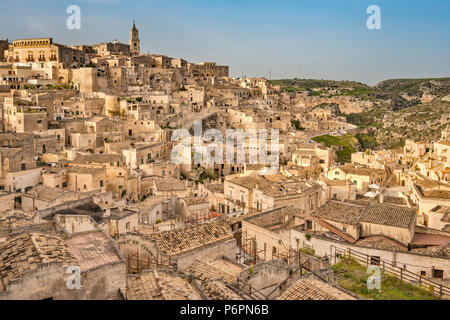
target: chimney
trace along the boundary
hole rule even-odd
[[[382,194],[380,194],[379,201],[381,204],[384,203],[384,195]]]

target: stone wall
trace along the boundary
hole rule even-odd
[[[224,256],[235,261],[236,259],[236,247],[237,249],[236,241],[233,237],[232,239],[209,245],[200,248],[191,252],[178,256],[176,260],[178,271],[183,271],[191,264],[196,260],[215,259]]]
[[[118,263],[109,264],[81,273],[81,289],[68,290],[67,285],[67,280],[70,275],[66,273],[66,269],[61,264],[51,263],[42,266],[37,269],[23,273],[22,277],[10,283],[4,291],[0,291],[0,300],[39,300],[43,299],[66,300],[94,300],[117,299],[119,290],[125,293],[126,283],[126,270],[125,263],[121,261]]]

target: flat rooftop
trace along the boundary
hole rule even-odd
[[[92,269],[102,265],[121,261],[119,254],[110,239],[101,231],[92,231],[94,232],[80,233],[76,234],[65,242],[70,253],[78,260],[81,271],[84,271]]]

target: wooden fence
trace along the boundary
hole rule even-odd
[[[450,296],[450,288],[441,283],[431,280],[428,278],[397,266],[388,261],[383,260],[378,257],[368,255],[351,249],[345,250],[332,246],[331,250],[332,254],[331,260],[335,262],[340,261],[344,258],[348,257],[353,259],[359,263],[367,266],[372,265],[377,265],[385,273],[396,277],[402,281],[415,285],[417,285],[429,291],[435,296],[449,298]]]

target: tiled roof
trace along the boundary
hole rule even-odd
[[[213,192],[224,193],[224,184],[222,183],[211,183],[209,184],[205,184],[205,188]]]
[[[77,265],[78,261],[69,251],[67,247],[64,243],[64,240],[58,237],[35,233],[26,233],[12,239],[0,245],[0,278],[5,286],[8,285],[9,281],[16,278],[20,278],[23,273],[27,271],[36,269],[42,264],[52,262],[57,262],[66,265]]]
[[[201,285],[204,292],[205,292],[209,299],[214,300],[244,300],[244,299],[229,288],[221,281],[209,281],[207,282],[203,282]]]
[[[343,166],[337,167],[347,174],[361,175],[368,176],[381,173],[385,171],[381,169],[367,168],[354,166],[352,165],[345,165]]]
[[[371,236],[360,240],[356,242],[357,245],[365,247],[376,248],[383,249],[391,251],[395,250],[396,251],[408,251],[408,248],[406,247],[402,244],[392,239],[390,239],[384,236]]]
[[[304,278],[298,281],[284,292],[277,300],[348,300],[353,298],[347,294],[327,284],[316,279],[308,278]]]
[[[104,169],[102,168],[81,167],[80,167],[69,167],[67,170],[68,173],[85,174],[100,174],[104,172]]]
[[[412,249],[411,252],[413,253],[424,254],[429,255],[446,257],[450,257],[450,243],[444,246],[432,246],[425,248]]]
[[[355,243],[357,241],[354,238],[346,233],[345,233],[334,226],[324,221],[319,218],[315,218],[315,222],[317,223],[328,230],[332,233],[336,235],[340,238],[351,243]]]
[[[236,279],[236,277],[209,264],[201,261],[197,260],[188,267],[188,268],[184,270],[184,274],[189,274],[202,281],[213,280],[222,280],[229,284],[233,283]]]
[[[408,208],[382,204],[376,203],[371,203],[367,208],[361,217],[360,222],[364,222],[382,225],[404,228],[409,228],[414,221],[417,212],[413,209]]]
[[[313,216],[323,219],[351,225],[357,224],[359,218],[365,207],[365,206],[335,201],[330,201],[312,213]]]
[[[164,300],[200,300],[202,299],[200,295],[196,289],[192,286],[183,278],[178,275],[163,271],[159,271],[154,273],[155,275],[155,279]]]
[[[74,192],[57,188],[53,188],[46,186],[42,185],[38,185],[26,193],[26,195],[41,199],[42,200],[50,200],[48,201],[54,200],[60,197],[65,194],[71,194],[76,195],[76,192]]]
[[[157,191],[168,191],[185,190],[187,189],[186,185],[183,181],[174,179],[166,179],[168,180],[164,180],[156,181],[155,184]]]
[[[150,272],[144,272],[139,275],[127,275],[126,298],[129,300],[162,300],[160,289],[158,288],[154,274],[155,271]]]
[[[167,272],[154,270],[152,271],[145,271],[139,275],[130,275],[127,277],[126,298],[129,300],[201,300],[201,296],[199,294],[186,280],[175,274]]]
[[[209,203],[208,199],[195,197],[188,197],[190,198],[186,198],[182,199],[186,202],[187,205],[195,205],[207,203],[209,204]]]
[[[91,162],[96,163],[108,163],[120,161],[122,159],[122,155],[118,154],[91,154],[93,155],[80,156],[76,157],[73,161],[72,163],[77,164],[87,164]]]
[[[276,229],[281,230],[279,229],[287,228],[291,226],[293,222],[293,217],[302,215],[303,211],[299,209],[291,207],[283,207],[275,209],[253,216],[246,218],[245,220],[252,224],[265,228],[271,229],[273,231]]]
[[[185,253],[207,245],[226,240],[232,239],[233,235],[227,223],[216,222],[212,223],[202,224],[182,229],[151,234],[151,238],[156,248],[165,254],[171,256]]]
[[[426,197],[430,198],[449,199],[450,199],[450,191],[446,190],[426,190],[428,191],[423,191],[423,195]]]
[[[402,205],[406,205],[407,203],[405,199],[400,197],[386,196],[384,196],[383,203],[389,204]]]
[[[10,209],[0,213],[0,229],[15,229],[30,226],[34,224],[33,218],[36,214],[33,212],[26,212],[19,209]]]

